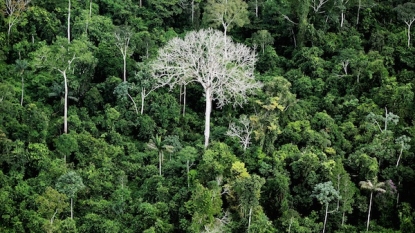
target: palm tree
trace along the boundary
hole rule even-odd
[[[373,182],[369,180],[365,181],[360,181],[359,184],[362,189],[366,189],[370,191],[370,200],[368,212],[367,227],[366,232],[367,232],[369,227],[370,221],[370,215],[372,203],[373,193],[376,192],[381,192],[383,193],[387,191],[381,187],[383,187],[385,186],[385,182],[378,182],[378,181],[377,177],[374,177]]]
[[[164,159],[164,151],[171,153],[173,152],[174,147],[170,145],[166,145],[161,136],[156,135],[156,136],[151,138],[149,143],[147,143],[147,147],[152,150],[156,150],[158,152],[159,160],[159,171],[160,177],[162,174],[161,169],[162,163]]]

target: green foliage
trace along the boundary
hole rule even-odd
[[[414,180],[414,69],[413,27],[415,13],[413,1],[336,0],[332,1],[309,0],[275,1],[253,0],[179,0],[71,1],[71,17],[68,21],[68,1],[40,0],[15,0],[0,2],[0,92],[0,232],[246,232],[332,232],[414,232],[413,194]],[[222,30],[217,39],[202,45],[198,39],[193,50],[167,65],[164,74],[151,69],[164,52],[170,54],[162,59],[168,61],[190,47],[189,41],[178,39],[192,34],[191,30],[214,27]],[[249,69],[232,62],[246,58],[240,54],[222,50],[231,40],[253,52]],[[264,84],[248,97],[234,94],[244,85],[241,74],[249,71],[253,81]],[[126,32],[129,42],[125,58],[128,82],[121,82],[123,61],[115,35]],[[214,116],[205,126],[205,90],[211,87],[211,82],[227,89],[216,89],[211,102]],[[180,88],[168,89],[159,82],[167,73],[177,78]],[[204,126],[213,128],[209,148],[202,145]],[[238,109],[226,104],[231,100],[221,98],[221,94],[245,105]],[[179,50],[159,48],[180,40]],[[214,77],[198,86],[193,82],[205,77]],[[222,81],[216,77],[232,75],[232,82]],[[68,22],[70,24],[72,41],[66,39]],[[233,59],[230,64],[216,63],[223,58]],[[178,72],[178,64],[185,60],[188,65]],[[8,4],[23,7],[13,13]],[[61,131],[66,121],[70,131]],[[241,149],[237,140],[245,143]]]
[[[244,1],[238,0],[208,0],[204,10],[205,10],[203,17],[205,22],[210,26],[214,27],[223,26],[225,31],[230,30],[235,24],[239,27],[249,23],[248,12],[248,5]]]
[[[323,206],[323,204],[325,205],[329,203],[334,200],[341,199],[341,196],[340,196],[338,191],[334,189],[333,185],[331,181],[327,181],[329,182],[320,183],[315,186],[313,192],[311,196],[316,198]]]
[[[70,171],[67,173],[62,175],[57,181],[56,185],[56,189],[70,198],[74,198],[78,192],[79,191],[85,188],[85,186],[82,181],[82,178],[74,171]]]

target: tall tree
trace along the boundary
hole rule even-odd
[[[123,81],[126,82],[127,80],[126,75],[127,77],[126,70],[126,61],[127,57],[131,56],[133,52],[132,48],[129,49],[130,41],[132,38],[133,33],[130,28],[125,26],[126,27],[119,27],[114,34],[115,35],[116,43],[117,48],[119,49],[122,55],[123,61]]]
[[[8,30],[8,36],[10,36],[11,30],[11,29],[19,20],[22,13],[27,9],[27,5],[32,1],[30,0],[5,0],[5,12],[8,17],[7,16]]]
[[[136,66],[138,70],[135,74],[134,78],[133,80],[140,89],[141,101],[141,108],[140,112],[142,116],[144,111],[144,107],[145,99],[150,93],[154,91],[157,87],[155,84],[155,81],[152,76],[151,73],[150,66],[149,68],[148,64],[142,63],[137,63]]]
[[[81,177],[74,171],[69,171],[68,173],[64,174],[58,178],[56,185],[56,189],[61,193],[65,194],[69,199],[70,197],[71,205],[71,219],[73,219],[73,200],[78,192],[79,191],[85,188],[85,185],[84,185]]]
[[[149,143],[147,143],[147,147],[152,150],[156,150],[158,154],[159,160],[159,174],[161,177],[162,173],[162,163],[164,159],[164,151],[172,153],[173,151],[174,146],[168,145],[164,142],[166,141],[163,141],[161,136],[156,135],[156,136],[151,138]]]
[[[176,84],[186,84],[192,82],[197,82],[203,87],[205,94],[206,111],[205,112],[205,148],[208,147],[210,134],[210,117],[212,109],[212,101],[217,100],[217,105],[219,108],[229,103],[235,105],[242,105],[246,100],[246,95],[262,85],[254,80],[254,67],[256,60],[256,53],[243,44],[234,43],[229,37],[226,37],[227,44],[223,39],[224,33],[211,29],[203,29],[199,31],[193,31],[187,34],[184,39],[176,38],[169,41],[166,46],[160,49],[157,59],[152,64],[152,69],[160,86],[169,85],[172,89]],[[227,51],[228,56],[225,56],[223,51]]]
[[[25,71],[28,67],[28,62],[26,60],[22,60],[18,59],[15,63],[15,69],[20,77],[21,77],[21,99],[20,103],[22,107],[23,106],[24,90],[24,73]]]
[[[314,188],[313,193],[311,196],[317,198],[317,199],[321,204],[325,206],[325,214],[323,230],[322,232],[324,233],[326,228],[327,216],[329,212],[328,211],[329,204],[331,201],[341,199],[341,196],[340,196],[338,191],[334,189],[333,185],[331,181],[326,182],[317,184]]]
[[[209,23],[210,26],[215,27],[222,26],[224,30],[224,34],[225,48],[226,44],[227,38],[226,40],[227,33],[233,26],[235,24],[240,27],[244,25],[249,23],[248,12],[248,4],[241,0],[209,0],[205,8],[205,12],[203,16],[205,21]],[[227,52],[225,49],[225,57]]]
[[[247,232],[249,232],[252,220],[253,211],[259,204],[260,195],[262,186],[265,184],[265,179],[255,174],[251,175],[248,173],[244,163],[237,161],[232,164],[231,172],[235,177],[235,181],[233,181],[231,185],[236,193],[238,197],[240,205],[242,215],[245,216],[248,211],[248,223]]]
[[[395,143],[398,145],[399,149],[399,155],[397,160],[396,167],[398,167],[404,150],[409,150],[411,146],[410,147],[409,143],[411,140],[411,138],[405,135],[403,135],[395,139]]]
[[[264,54],[266,44],[267,45],[272,44],[274,43],[274,39],[270,33],[269,34],[268,30],[261,30],[253,34],[253,40],[255,44],[259,44],[261,46],[262,54]]]
[[[384,182],[378,182],[377,177],[376,177],[373,179],[373,183],[371,180],[364,181],[360,181],[359,184],[362,189],[365,189],[370,191],[370,198],[368,211],[367,226],[366,232],[368,231],[370,222],[370,216],[372,204],[373,194],[375,192],[381,192],[383,193],[387,191],[382,187],[386,186]]]
[[[88,64],[91,69],[94,69],[97,60],[93,57],[92,52],[89,51],[91,46],[88,42],[81,40],[75,40],[70,44],[68,44],[63,37],[58,37],[52,46],[44,45],[32,54],[33,57],[32,64],[35,68],[40,69],[45,68],[62,75],[64,82],[64,87],[65,91],[64,96],[64,133],[67,133],[68,129],[67,119],[68,105],[68,92],[69,94],[68,79],[68,75],[77,75],[79,70],[78,71],[77,66]]]
[[[410,32],[411,34],[410,30],[412,25],[415,21],[415,3],[409,2],[406,3],[401,5],[398,5],[395,9],[396,12],[397,10],[398,18],[403,21],[404,21],[408,28],[407,29],[407,36],[408,38],[407,43],[408,49],[410,46],[410,39],[411,41]]]
[[[228,30],[230,30],[235,24],[240,27],[244,25],[249,23],[248,12],[248,4],[241,0],[208,0],[208,1],[205,7],[204,20],[211,26],[215,27],[222,26],[226,37]]]

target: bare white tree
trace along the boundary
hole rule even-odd
[[[22,13],[22,12],[26,10],[27,6],[31,1],[32,0],[5,0],[5,12],[8,17],[7,16],[8,30],[8,36],[10,36],[11,30],[11,29],[18,21]]]
[[[243,147],[244,151],[246,150],[251,143],[251,135],[253,131],[253,129],[251,125],[250,126],[250,121],[246,115],[241,115],[238,121],[238,124],[233,123],[235,122],[230,123],[228,130],[226,133],[227,136],[234,137],[238,138]]]
[[[129,46],[132,35],[133,34],[131,30],[127,27],[123,28],[118,28],[114,34],[115,35],[116,43],[117,48],[119,49],[122,55],[123,59],[123,81],[125,82],[127,81],[126,76],[126,60],[127,56],[131,56],[133,52],[132,53],[133,49],[129,50]]]
[[[256,53],[245,45],[233,42],[230,37],[225,37],[226,41],[224,41],[224,33],[213,29],[203,29],[199,31],[193,31],[187,34],[184,39],[179,38],[175,38],[171,40],[160,50],[157,58],[151,65],[154,75],[157,80],[159,86],[169,85],[172,89],[175,85],[183,85],[192,82],[199,83],[204,89],[206,105],[205,118],[205,148],[208,146],[210,134],[210,116],[212,109],[212,101],[216,100],[216,105],[219,108],[231,102],[234,106],[241,105],[246,102],[246,96],[255,89],[261,87],[261,84],[254,79],[254,68],[256,60]],[[223,55],[226,50],[227,56]]]

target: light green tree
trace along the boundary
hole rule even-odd
[[[77,193],[81,190],[85,188],[85,185],[84,185],[81,177],[74,171],[69,171],[68,173],[64,174],[58,178],[56,185],[56,190],[64,194],[69,198],[70,198],[71,204],[71,219],[73,219],[73,200],[76,196]]]
[[[255,174],[251,176],[247,171],[244,163],[237,161],[232,164],[231,170],[236,179],[231,185],[236,193],[240,204],[241,212],[243,216],[248,216],[248,223],[247,232],[249,232],[251,224],[253,212],[255,208],[259,207],[259,202],[261,190],[262,187],[265,183],[265,179]]]
[[[240,27],[244,25],[249,23],[248,13],[248,4],[241,0],[208,0],[204,10],[203,20],[211,26],[215,28],[222,26],[224,30],[224,36],[225,46],[226,48],[227,38],[226,40],[228,30],[230,30],[234,25],[234,24]],[[227,52],[225,49],[225,57]]]
[[[399,154],[398,159],[396,165],[396,167],[398,167],[404,150],[409,150],[411,146],[410,147],[409,143],[411,140],[411,138],[405,135],[403,135],[395,139],[395,143],[399,146]]]
[[[43,195],[40,196],[36,198],[36,204],[38,205],[38,209],[39,213],[45,216],[49,219],[48,223],[44,226],[47,232],[54,232],[52,231],[57,228],[54,225],[54,221],[62,211],[70,205],[64,201],[66,201],[67,197],[65,194],[60,193],[54,189],[50,187],[47,187]]]
[[[265,48],[265,46],[270,44],[274,43],[274,39],[271,34],[270,34],[268,30],[260,30],[253,34],[253,42],[261,46],[262,53],[264,54]]]
[[[323,233],[325,232],[326,224],[327,220],[329,203],[332,201],[336,200],[341,199],[341,196],[340,196],[338,191],[334,189],[333,185],[331,181],[327,181],[329,182],[320,183],[315,186],[312,194],[311,197],[315,197],[322,205],[325,205],[325,216],[324,220]]]

